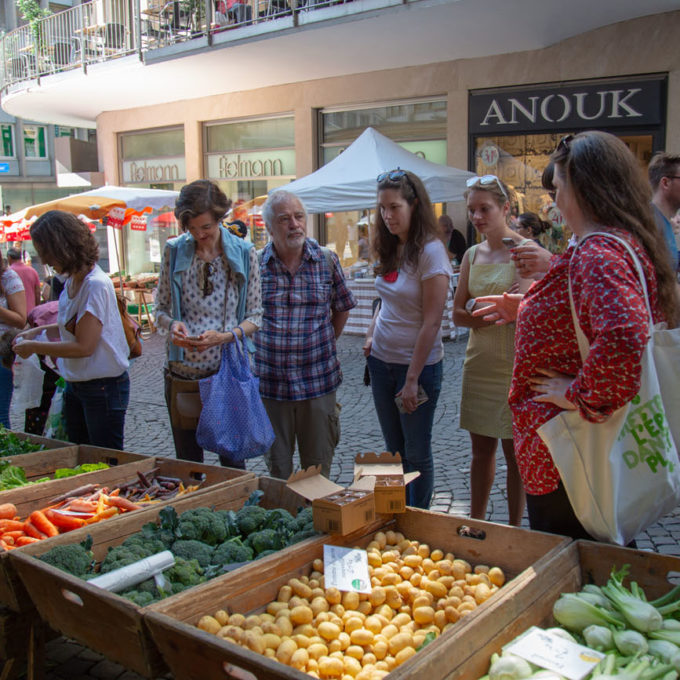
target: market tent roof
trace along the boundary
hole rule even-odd
[[[68,196],[28,207],[10,215],[2,217],[0,221],[7,226],[24,221],[28,222],[50,210],[62,210],[79,215],[83,215],[90,219],[101,219],[113,208],[117,207],[141,212],[151,210],[166,210],[174,207],[178,192],[174,191],[160,190],[132,187],[121,187],[113,185],[108,185],[93,190]]]
[[[461,200],[466,187],[465,182],[473,173],[430,162],[410,152],[369,126],[358,138],[337,157],[318,170],[283,187],[300,197],[311,214],[331,211],[358,210],[374,206],[376,201],[376,178],[379,173],[398,168],[411,171],[422,179],[433,203]]]

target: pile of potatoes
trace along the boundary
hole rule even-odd
[[[474,568],[466,561],[417,541],[408,540],[398,531],[377,532],[366,548],[372,587],[371,593],[342,592],[335,588],[324,588],[324,560],[314,559],[311,575],[291,579],[279,589],[277,600],[269,603],[264,613],[246,616],[221,610],[200,619],[199,628],[307,673],[314,678],[336,678],[342,680],[378,680],[414,655],[421,645],[438,636],[490,597],[506,580],[501,568],[478,565]]]

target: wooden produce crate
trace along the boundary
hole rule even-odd
[[[569,542],[568,538],[420,510],[409,508],[382,525],[400,531],[407,537],[453,553],[471,563],[502,567],[508,579],[500,591],[453,627],[387,676],[390,680],[422,678],[436,680],[447,677],[457,661],[468,652],[461,644],[461,640],[481,645],[487,634],[498,633],[511,623],[513,617],[508,612],[534,600],[551,578],[548,568]],[[276,599],[279,588],[291,578],[310,573],[312,560],[323,557],[323,541],[302,546],[285,561],[270,562],[255,572],[233,572],[198,587],[186,596],[182,593],[175,598],[152,605],[145,614],[151,633],[176,680],[189,680],[200,676],[202,680],[224,680],[233,668],[238,669],[238,678],[306,680],[311,676],[200,630],[195,625],[202,616],[223,608],[231,613],[249,614],[263,611],[267,603]],[[343,538],[334,537],[333,543],[364,547],[369,543],[377,527],[371,526],[370,531],[356,532]],[[470,533],[481,535],[483,539],[469,537]]]
[[[159,509],[134,513],[110,523],[105,522],[51,539],[49,544],[36,543],[10,553],[10,559],[44,621],[56,630],[138,673],[147,677],[157,677],[167,669],[143,621],[143,614],[155,605],[141,608],[124,598],[100,589],[34,558],[58,543],[65,544],[84,539],[89,532],[93,539],[93,550],[97,561],[102,559],[110,546],[118,545],[148,522],[157,519]],[[217,509],[238,510],[253,491],[259,488],[265,493],[259,505],[267,508],[282,507],[294,512],[307,501],[287,488],[284,481],[267,478],[257,478],[250,476],[238,489],[238,494],[234,493],[234,487],[225,487],[196,496],[191,495],[172,504],[179,514],[192,508],[211,505]],[[320,536],[308,539],[257,561],[257,568],[248,565],[231,573],[246,573],[251,580],[254,573],[272,563],[287,563],[293,555],[311,542],[321,543],[325,537]],[[170,601],[185,595],[181,593],[163,601]],[[200,585],[191,589],[191,593],[204,586]]]
[[[29,481],[53,475],[55,470],[61,468],[70,468],[87,463],[105,463],[111,467],[150,458],[141,454],[85,445],[69,445],[62,448],[51,449],[9,457],[13,464],[22,467]]]
[[[447,678],[465,680],[473,680],[487,674],[491,655],[533,625],[548,627],[555,625],[552,615],[553,605],[561,593],[578,591],[587,583],[603,585],[607,582],[612,568],[630,564],[630,579],[638,582],[650,600],[660,597],[677,584],[668,581],[669,573],[680,573],[680,558],[671,556],[587,541],[572,542],[561,554],[555,556],[539,578],[542,588],[533,592],[530,600],[507,601],[509,619],[505,627],[485,628],[482,634],[464,636],[462,649],[457,650],[460,656]]]
[[[157,458],[140,456],[138,460],[106,469],[0,492],[0,503],[14,503],[20,518],[26,518],[35,510],[46,507],[55,497],[84,485],[94,483],[111,488],[133,480],[139,472],[146,473],[158,467],[160,476],[179,477],[186,485],[195,484],[204,479],[202,487],[188,495],[187,498],[197,497],[216,488],[228,488],[234,484],[238,487],[235,493],[239,495],[242,488],[254,488],[254,475],[246,471],[166,458]],[[0,556],[0,604],[19,612],[33,607],[9,561],[7,552],[1,551]],[[134,512],[138,514],[154,512],[155,508],[180,501],[168,500]],[[115,524],[127,518],[127,513],[104,521],[108,525]],[[47,539],[47,550],[58,537]],[[11,551],[22,551],[27,545]],[[124,452],[109,450],[118,455]],[[76,447],[71,447],[70,456]],[[62,535],[69,536],[72,532]]]

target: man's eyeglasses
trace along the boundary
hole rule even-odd
[[[381,173],[378,175],[376,180],[378,184],[388,181],[393,182],[399,182],[404,177],[415,194],[417,195],[416,189],[407,172],[407,171],[398,168],[393,170]]]
[[[666,176],[666,178],[671,179],[680,179],[680,175],[673,175],[669,176]]]
[[[505,199],[509,201],[508,195],[501,182],[497,176],[489,174],[489,175],[471,177],[466,182],[466,187],[471,188],[479,184],[483,186],[488,186],[495,183],[503,194]]]
[[[210,296],[214,291],[214,283],[211,277],[215,274],[215,269],[213,264],[208,262],[203,263],[202,276],[202,292],[204,298]]]

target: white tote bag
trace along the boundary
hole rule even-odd
[[[611,234],[594,232],[616,240],[627,248],[635,263],[645,296],[650,322],[650,338],[641,359],[641,382],[639,392],[632,401],[616,411],[603,423],[588,422],[576,411],[563,411],[538,429],[538,433],[550,451],[576,516],[589,534],[602,541],[626,545],[638,534],[674,508],[680,501],[680,466],[677,449],[680,444],[680,429],[676,422],[669,424],[668,413],[675,422],[680,412],[680,329],[667,330],[666,324],[652,325],[652,318],[643,271],[634,250],[623,240]],[[571,309],[582,361],[588,356],[589,344],[579,325],[574,305],[570,280],[569,289]]]

